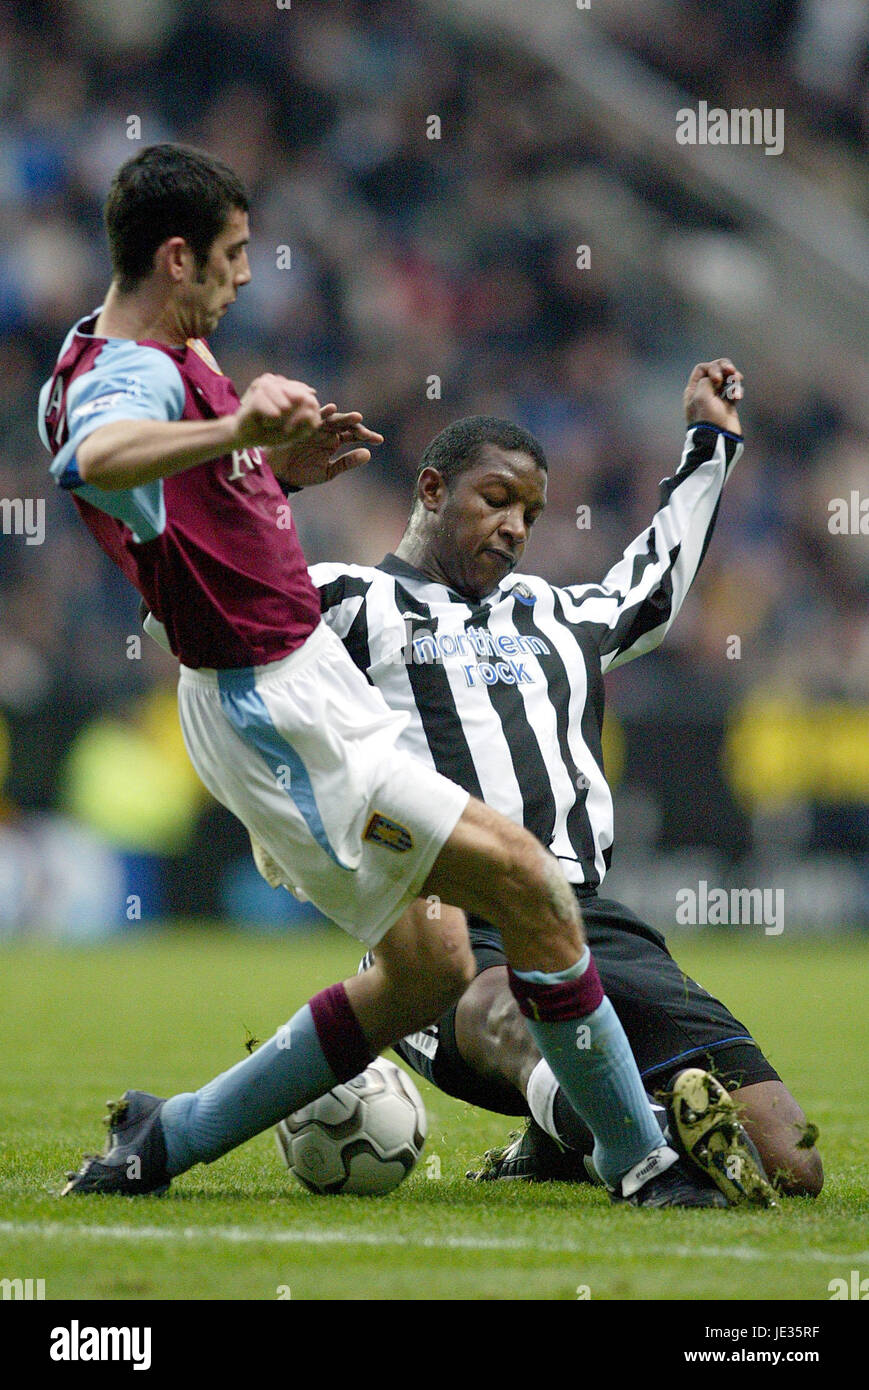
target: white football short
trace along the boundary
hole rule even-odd
[[[468,793],[395,746],[409,716],[391,710],[350,659],[339,638],[322,622],[301,648],[274,664],[237,670],[179,669],[179,708],[182,731],[194,768],[211,793],[241,820],[265,852],[257,858],[296,895],[308,899],[347,932],[374,946],[421,890],[428,873],[468,802]]]

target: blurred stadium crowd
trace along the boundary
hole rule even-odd
[[[0,9],[0,497],[45,499],[45,543],[5,534],[0,543],[0,775],[0,889],[20,879],[23,815],[63,810],[130,854],[167,856],[176,868],[159,906],[214,910],[215,830],[241,852],[243,844],[191,781],[169,712],[173,665],[137,634],[136,600],[47,479],[47,459],[34,430],[37,392],[72,321],[100,302],[108,277],[100,207],[114,169],[144,143],[167,139],[202,145],[238,169],[252,191],[252,280],[211,345],[240,388],[263,369],[308,379],[323,399],[361,410],[387,440],[368,470],[298,500],[297,515],[308,558],[377,562],[401,535],[420,449],[450,419],[489,412],[515,419],[538,434],[550,458],[550,506],[535,535],[526,565],[558,583],[600,578],[653,513],[659,480],[674,468],[681,445],[681,390],[694,361],[728,351],[747,372],[746,453],[726,492],[717,532],[694,592],[662,651],[620,671],[611,682],[613,770],[623,778],[616,827],[625,857],[706,844],[735,864],[766,846],[799,859],[820,854],[851,875],[847,914],[857,920],[866,910],[869,771],[869,552],[866,536],[830,533],[828,502],[869,486],[867,426],[823,375],[810,387],[789,384],[786,342],[777,362],[743,362],[689,294],[676,302],[651,263],[630,270],[592,243],[590,270],[576,266],[584,209],[576,207],[574,236],[541,191],[558,171],[599,167],[603,153],[582,110],[567,114],[554,78],[517,50],[474,43],[432,7],[395,0],[295,0],[291,9],[257,0],[68,0],[63,6],[23,0]],[[857,214],[868,215],[865,150],[869,124],[869,12],[863,3],[771,0],[635,5],[613,0],[604,19],[619,43],[688,92],[743,100],[752,75],[763,74],[752,103],[784,105],[797,115],[786,157],[829,183]],[[577,529],[579,506],[590,507],[590,526]]]

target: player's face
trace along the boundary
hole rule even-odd
[[[204,270],[198,273],[194,272],[186,287],[185,326],[190,337],[204,337],[213,332],[223,315],[236,298],[239,288],[250,281],[251,275],[246,249],[249,239],[249,226],[247,213],[239,209],[232,209],[222,230],[212,243]]]
[[[487,443],[478,463],[460,475],[449,490],[445,490],[433,541],[434,558],[445,581],[460,594],[478,599],[490,593],[520,562],[533,525],[545,507],[547,474],[530,456],[520,451],[508,451]]]

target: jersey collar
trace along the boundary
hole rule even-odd
[[[424,583],[436,585],[463,603],[472,607],[481,607],[486,606],[509,593],[509,589],[498,586],[480,600],[471,600],[441,581],[433,579],[394,554],[389,552],[376,568],[390,575],[411,579]]]

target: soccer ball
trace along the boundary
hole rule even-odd
[[[422,1150],[427,1132],[427,1115],[415,1084],[403,1070],[384,1058],[376,1058],[364,1072],[281,1121],[276,1128],[277,1144],[291,1174],[306,1188],[318,1194],[349,1193],[360,1195],[382,1195],[394,1189],[412,1170]]]

